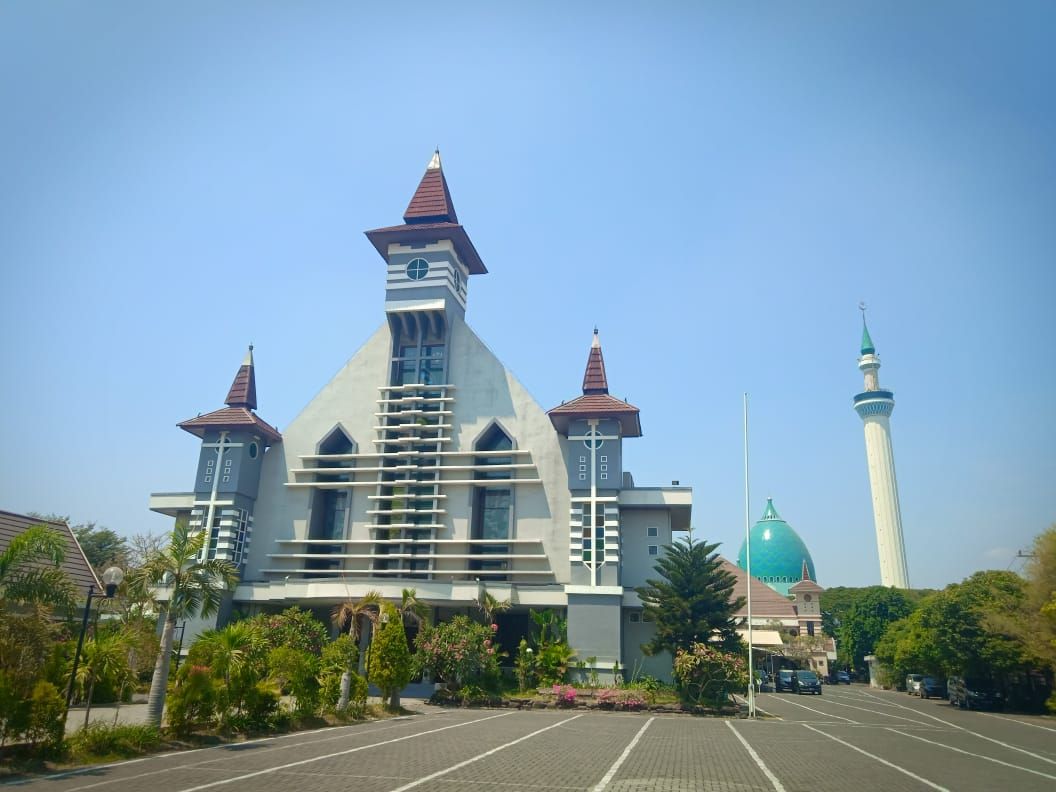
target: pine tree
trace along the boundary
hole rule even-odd
[[[695,542],[691,539],[685,542],[676,542],[664,548],[664,553],[655,566],[655,571],[662,577],[646,580],[647,585],[636,589],[644,605],[644,619],[655,621],[655,631],[652,641],[643,647],[650,655],[666,649],[673,655],[680,649],[688,649],[693,642],[713,642],[717,647],[727,651],[736,650],[740,644],[734,614],[743,603],[743,598],[732,599],[735,576],[721,568],[722,562],[715,550],[719,543]]]

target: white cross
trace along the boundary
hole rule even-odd
[[[585,447],[590,450],[590,497],[589,502],[591,530],[591,562],[588,566],[592,572],[592,586],[598,586],[598,570],[604,563],[604,552],[599,561],[596,538],[595,523],[597,516],[597,452],[603,445],[606,440],[620,440],[618,435],[603,435],[598,428],[599,419],[589,419],[586,424],[590,427],[585,435],[569,435],[567,439],[583,441]]]
[[[207,508],[205,526],[206,536],[203,544],[201,560],[205,561],[208,557],[209,545],[217,501],[218,487],[223,457],[226,450],[232,448],[242,447],[244,443],[235,443],[228,440],[228,431],[221,431],[219,440],[214,443],[203,443],[203,448],[217,448],[215,471],[214,470],[212,488]]]

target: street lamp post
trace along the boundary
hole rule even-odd
[[[77,671],[91,609],[92,600],[95,595],[94,585],[89,585],[87,596],[82,619],[82,624],[74,657],[67,693],[66,705],[67,711],[71,705]],[[103,572],[102,580],[105,588],[102,596],[107,599],[112,599],[124,578],[124,572],[118,567],[113,566]]]

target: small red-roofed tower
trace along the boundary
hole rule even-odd
[[[244,563],[252,531],[254,507],[258,496],[262,463],[266,449],[281,440],[280,432],[254,414],[257,404],[253,348],[251,344],[229,390],[225,407],[180,423],[179,427],[202,439],[194,493],[194,504],[190,516],[190,528],[209,532],[202,551],[202,559],[215,558],[229,561],[240,567]]]
[[[619,585],[620,575],[619,493],[623,486],[622,455],[622,438],[642,436],[638,408],[610,395],[604,360],[598,332],[595,328],[582,383],[582,396],[549,410],[550,421],[562,436],[570,491],[573,503],[570,530],[570,554],[573,581],[581,580],[592,586]]]

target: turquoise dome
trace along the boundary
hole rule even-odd
[[[811,580],[816,580],[813,560],[803,540],[779,515],[773,505],[772,500],[768,498],[766,509],[762,518],[751,528],[750,535],[752,554],[752,575],[783,595],[789,596],[789,588],[803,579],[802,570],[805,561]],[[747,543],[743,541],[736,562],[740,568],[747,569]]]

